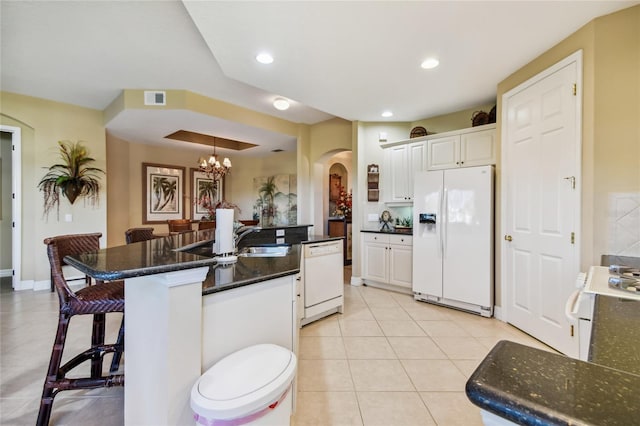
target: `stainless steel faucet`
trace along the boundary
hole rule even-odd
[[[238,247],[238,245],[242,239],[243,239],[248,235],[255,232],[259,232],[263,229],[262,228],[258,226],[244,226],[239,228],[235,231],[234,244],[234,248],[237,253]]]

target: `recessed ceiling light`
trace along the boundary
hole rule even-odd
[[[393,116],[393,112],[389,111],[384,111],[381,115],[386,118],[391,117]]]
[[[439,64],[439,60],[435,58],[427,58],[429,59],[425,59],[421,64],[421,67],[424,69],[432,69],[438,66]]]
[[[256,57],[256,59],[259,63],[266,64],[271,64],[274,60],[273,56],[268,53],[264,52],[261,52],[263,53],[259,53]]]
[[[276,98],[273,103],[273,105],[276,109],[281,110],[286,110],[289,108],[290,104],[286,99],[282,98]]]

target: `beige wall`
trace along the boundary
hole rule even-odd
[[[106,235],[107,187],[107,179],[101,179],[101,195],[99,205],[93,207],[87,204],[80,198],[71,206],[65,197],[61,197],[59,221],[56,212],[52,212],[47,219],[43,217],[43,198],[36,185],[44,175],[48,167],[58,160],[58,140],[81,140],[85,142],[91,156],[96,159],[95,167],[106,170],[105,135],[101,111],[4,92],[0,92],[0,102],[2,109],[0,116],[1,124],[22,128],[22,236],[22,269],[21,273],[23,281],[48,281],[49,266],[43,241],[48,236],[86,232],[101,232]],[[72,214],[72,222],[64,222],[65,214]],[[106,238],[102,237],[101,244],[106,246]]]
[[[454,130],[472,127],[472,120],[473,114],[477,111],[483,111],[487,113],[497,104],[493,101],[488,103],[479,105],[472,108],[433,117],[417,121],[411,123],[411,128],[418,126],[422,126],[427,130],[429,134],[436,133],[441,133]],[[409,134],[407,134],[404,139],[409,138]]]
[[[583,50],[582,181],[581,269],[585,270],[588,266],[599,263],[601,255],[607,253],[607,211],[610,206],[609,196],[616,191],[640,191],[639,169],[640,119],[640,5],[617,13],[598,18],[585,26],[510,76],[498,85],[499,115],[502,107],[500,103],[503,94],[579,49]]]
[[[617,13],[597,18],[498,84],[498,118],[501,114],[503,94],[534,76],[577,50],[583,50],[582,170],[582,220],[579,238],[580,244],[581,270],[586,271],[590,265],[599,264],[601,255],[610,253],[612,198],[618,192],[635,193],[637,198],[640,189],[640,5]],[[500,267],[501,245],[496,244],[496,295],[499,303],[501,292]],[[498,162],[497,201],[500,206],[500,163]],[[496,236],[497,241],[502,241],[498,228]],[[501,219],[498,215],[496,223],[500,224]]]

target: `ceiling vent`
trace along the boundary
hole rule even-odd
[[[162,105],[166,105],[166,91],[144,91],[144,105],[151,105],[155,106]]]

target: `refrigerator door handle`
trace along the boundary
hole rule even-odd
[[[445,187],[443,191],[443,199],[441,205],[441,219],[440,223],[441,237],[441,251],[443,260],[446,256],[446,248],[447,237],[446,230],[447,232],[448,209],[448,191]]]

